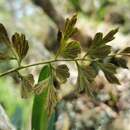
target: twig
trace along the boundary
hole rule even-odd
[[[74,61],[80,61],[85,60],[83,61],[87,60],[86,61],[90,59],[58,59],[54,60],[56,59],[53,60],[43,61],[35,63],[22,66],[12,69],[9,70],[5,72],[0,74],[0,77],[2,77],[9,74],[23,69],[35,66],[46,64],[57,62],[66,61],[71,61],[69,62]]]

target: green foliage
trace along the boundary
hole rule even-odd
[[[70,40],[70,39],[78,30],[75,26],[77,19],[77,15],[75,15],[70,19],[67,18],[66,21],[65,26],[63,30],[63,32],[59,30],[57,35],[57,39],[60,43],[60,47],[58,51],[57,50],[56,59],[59,56],[61,56],[65,58],[73,59],[76,58],[81,51],[80,44],[78,41]]]
[[[4,24],[0,24],[0,42],[5,44],[9,46],[11,44],[9,39],[8,34],[4,26],[2,25]]]
[[[21,34],[21,35],[17,33],[15,33],[12,37],[12,45],[18,57],[17,57],[20,64],[22,60],[26,55],[27,53],[29,48],[28,43],[28,41],[26,39],[24,34]]]
[[[44,66],[40,73],[39,78],[39,83],[42,82],[42,85],[44,89],[45,90],[41,92],[40,95],[35,96],[34,101],[32,117],[32,129],[37,130],[43,130],[43,129],[47,130],[50,117],[51,113],[52,114],[55,107],[57,103],[58,99],[56,89],[54,85],[51,65],[48,65]],[[48,84],[44,84],[44,80],[46,83],[46,80],[48,80]],[[39,122],[38,124],[36,123]]]
[[[112,30],[103,38],[103,42],[106,43],[107,43],[115,39],[114,35],[118,32],[118,28],[117,28],[113,30]]]
[[[111,59],[111,63],[112,63],[118,67],[125,68],[127,68],[128,70],[127,63],[127,62],[124,58],[120,57],[112,57]]]
[[[80,49],[80,45],[79,42],[75,41],[71,41],[71,42],[66,43],[64,47],[62,48],[61,55],[62,56],[65,58],[69,58],[72,59],[76,58],[81,51]]]
[[[108,45],[101,45],[103,46],[98,46],[95,48],[93,48],[89,49],[88,54],[91,58],[98,58],[102,59],[108,56],[108,53],[109,55],[111,51],[111,47]]]
[[[98,58],[102,59],[108,56],[111,52],[111,46],[105,44],[113,40],[114,39],[114,35],[117,33],[118,29],[119,28],[115,29],[111,31],[105,36],[103,38],[103,34],[99,32],[100,33],[96,33],[96,35],[95,35],[93,40],[92,43],[92,44],[88,50],[86,55],[88,55],[92,58]]]
[[[77,15],[75,15],[70,19],[67,18],[66,21],[63,33],[64,33],[64,39],[66,40],[72,36],[73,36],[73,33],[74,35],[77,31],[77,28],[74,27],[76,23],[77,19]]]
[[[48,120],[48,116],[46,108],[46,102],[48,94],[48,89],[46,88],[40,95],[36,95],[34,98],[33,108],[32,113],[32,130],[47,130]],[[47,65],[43,67],[39,75],[39,79],[38,82],[40,82],[46,80],[50,75],[50,67]]]
[[[70,75],[68,67],[64,64],[60,65],[59,64],[56,68],[56,76],[60,83],[65,83],[67,81],[67,77],[68,79]]]
[[[8,34],[5,28],[1,23],[0,26],[0,42],[4,44],[9,48],[12,53],[12,56],[9,57],[12,58],[12,57],[17,59],[18,64],[20,65],[20,64],[22,60],[26,55],[28,51],[29,47],[28,45],[28,41],[26,39],[24,34],[21,34],[21,35],[17,33],[15,33],[12,37],[12,43],[10,40],[8,36]],[[1,57],[5,57],[5,53],[2,54],[1,52]],[[8,60],[10,58],[6,56]]]
[[[130,47],[126,47],[126,48],[119,52],[119,54],[125,55],[126,56],[130,56]]]
[[[93,68],[90,66],[83,66],[82,64],[82,66],[77,63],[78,73],[77,84],[77,88],[78,92],[82,92],[85,91],[89,96],[93,96],[91,87],[91,83],[95,80],[94,79],[96,76],[97,75]]]
[[[80,44],[78,41],[72,40],[74,35],[78,30],[75,26],[77,19],[77,15],[74,15],[71,19],[67,18],[65,24],[64,30],[59,30],[57,36],[57,40],[60,44],[56,54],[55,59],[40,62],[29,65],[21,65],[24,59],[27,54],[29,47],[28,42],[26,39],[24,34],[20,34],[16,33],[12,36],[12,41],[10,41],[6,30],[4,26],[0,23],[0,41],[6,45],[11,53],[11,57],[5,56],[6,53],[0,52],[0,60],[4,60],[8,57],[7,59],[11,59],[11,58],[16,60],[18,64],[17,68],[15,68],[1,74],[0,76],[3,76],[15,72],[21,80],[21,94],[23,98],[27,98],[31,95],[35,95],[34,100],[32,114],[32,130],[41,130],[54,129],[55,120],[53,115],[56,115],[55,110],[57,104],[61,99],[58,95],[60,92],[61,83],[62,84],[66,83],[70,75],[69,70],[66,64],[54,64],[54,62],[64,61],[69,62],[74,62],[77,66],[78,73],[76,89],[76,93],[85,92],[90,96],[94,96],[92,88],[92,84],[95,78],[98,74],[99,70],[101,70],[108,81],[108,82],[116,84],[121,84],[116,76],[116,70],[118,67],[127,68],[127,63],[123,56],[130,56],[130,47],[128,47],[115,53],[112,51],[112,47],[108,43],[115,38],[115,34],[118,32],[118,28],[110,31],[105,36],[100,32],[96,33],[92,40],[92,44],[88,47],[87,51],[83,53],[81,50]],[[19,70],[34,66],[45,64],[42,69],[39,75],[39,79],[37,84],[34,83],[34,79],[32,74],[22,75]],[[49,122],[52,126],[47,126]],[[85,54],[83,57],[81,53]]]
[[[9,39],[8,34],[5,28],[1,23],[0,26],[0,45],[4,44],[7,48],[10,47],[10,43],[11,44]],[[3,52],[0,52],[0,60],[4,61],[5,60],[10,58],[8,54]]]
[[[110,83],[120,84],[119,80],[117,78],[114,74],[116,74],[116,69],[117,67],[113,64],[109,63],[105,64],[98,63],[100,69],[103,71],[106,78]]]

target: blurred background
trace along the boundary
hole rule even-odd
[[[53,57],[58,47],[58,44],[56,39],[57,33],[58,28],[62,29],[64,24],[65,18],[71,16],[75,13],[78,13],[78,21],[76,26],[79,28],[79,33],[75,37],[75,39],[79,40],[84,51],[88,46],[91,40],[95,33],[99,31],[105,34],[114,28],[119,27],[119,31],[117,35],[115,40],[111,42],[111,44],[115,50],[122,48],[126,46],[130,46],[130,0],[0,0],[0,23],[4,24],[10,36],[16,32],[24,33],[29,41],[29,45],[30,47],[28,55],[24,61],[24,64],[33,63],[37,61],[44,60]],[[58,120],[56,124],[57,130],[130,130],[130,74],[129,70],[123,69],[118,69],[118,73],[117,75],[120,80],[121,85],[112,85],[108,83],[102,74],[96,77],[96,84],[94,88],[98,93],[96,102],[83,93],[78,97],[72,94],[67,95],[63,93],[65,96],[62,101],[58,107]],[[30,130],[31,111],[32,103],[32,98],[25,100],[21,98],[20,93],[20,85],[19,81],[13,73],[12,75],[0,78],[0,130]],[[71,76],[70,81],[63,90],[66,94],[72,89],[76,79],[77,74],[75,69],[70,63],[69,67],[71,68]],[[0,61],[0,71],[1,73],[15,66],[15,63],[6,61],[4,62]],[[37,77],[40,70],[40,66],[27,69],[22,73],[32,72],[35,76],[35,80],[37,83]],[[0,51],[4,48],[0,47]],[[129,67],[129,60],[128,65]]]

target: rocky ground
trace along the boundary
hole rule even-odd
[[[130,123],[129,125],[130,119],[130,99],[129,101],[130,93],[130,72],[127,70],[119,70],[118,76],[121,81],[121,85],[111,85],[106,81],[102,75],[96,79],[97,85],[95,86],[98,90],[98,94],[96,98],[97,99],[92,99],[87,96],[84,94],[77,98],[66,100],[63,101],[60,105],[60,115],[58,119],[57,126],[57,130],[130,130]]]

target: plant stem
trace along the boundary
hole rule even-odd
[[[81,58],[77,59],[58,59],[43,61],[35,63],[22,66],[12,69],[9,70],[5,72],[0,74],[0,77],[4,76],[17,71],[27,68],[40,65],[51,63],[65,61],[71,61],[69,62],[74,61],[80,61],[85,60],[83,61],[87,60],[86,61],[89,59],[84,59]]]
[[[75,61],[73,62],[80,61],[96,61],[100,59],[93,59],[95,60],[91,59],[87,59],[89,58],[85,59],[85,57],[82,58],[72,59],[55,59],[44,61],[39,62],[35,63],[22,66],[16,67],[18,68],[11,69],[5,72],[0,74],[0,77],[2,77],[9,74],[23,69],[35,66],[46,64],[51,63],[65,61],[71,62]],[[117,54],[115,55],[119,55],[130,56],[130,55],[123,53],[119,53],[121,54]],[[112,55],[109,56],[114,56],[115,54]]]

